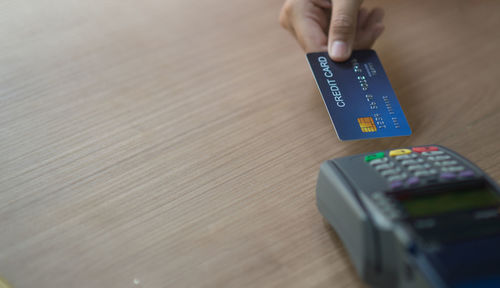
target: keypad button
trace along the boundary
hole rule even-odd
[[[465,170],[465,171],[460,172],[458,176],[462,178],[469,178],[475,176],[475,173],[473,171],[469,170]]]
[[[390,182],[397,181],[401,181],[406,179],[407,177],[408,176],[404,173],[400,174],[399,174],[388,177],[387,181],[388,180]]]
[[[427,147],[413,147],[412,150],[413,151],[417,153],[419,153],[426,152],[427,151]]]
[[[438,162],[437,161],[433,164],[436,166],[442,166],[440,167],[448,166],[457,165],[458,163],[458,161],[454,160],[450,160],[446,161]]]
[[[463,166],[454,166],[447,168],[452,172],[459,172],[465,170],[465,167]]]
[[[410,154],[412,151],[409,149],[394,149],[396,150],[392,150],[389,152],[389,156],[393,157],[396,156]]]
[[[420,159],[412,159],[404,160],[400,163],[404,166],[407,166],[412,165],[419,164],[424,162],[424,160],[419,158]]]
[[[381,164],[386,163],[390,160],[389,159],[388,157],[384,157],[382,158],[378,158],[370,161],[369,164],[372,165],[372,166]]]
[[[410,186],[414,186],[420,183],[420,179],[417,177],[411,177],[407,179],[406,184],[406,185]]]
[[[418,171],[413,174],[417,177],[425,177],[430,176],[430,172],[429,174],[428,171]]]
[[[426,177],[431,176],[437,174],[437,170],[433,169],[429,169],[431,170],[423,170],[417,171],[413,174],[417,177]]]
[[[384,177],[385,177],[397,174],[400,172],[400,169],[386,169],[388,170],[384,170],[379,173]]]
[[[454,160],[450,160],[448,161],[444,161],[442,162],[442,166],[448,166],[457,165],[458,163],[458,161]]]
[[[438,151],[439,149],[438,147],[434,146],[423,146],[419,147],[414,147],[411,149],[415,152],[419,153],[433,151]]]
[[[454,173],[450,172],[445,172],[440,174],[440,179],[445,180],[452,180],[456,178],[458,176]]]
[[[427,163],[423,164],[411,165],[407,167],[408,171],[415,171],[420,170],[427,169],[431,167],[431,165]]]
[[[435,160],[437,161],[441,161],[450,159],[452,158],[448,155],[438,155],[440,156],[435,156]]]
[[[453,166],[451,167],[445,167],[441,168],[441,171],[444,172],[459,172],[465,170],[465,167],[461,166]]]
[[[376,153],[365,156],[365,162],[369,162],[376,159],[382,158],[386,155],[385,154],[384,152],[380,152]]]
[[[389,163],[385,163],[375,166],[374,168],[378,171],[390,169],[394,167],[394,163],[390,162]]]
[[[431,156],[442,155],[445,153],[442,151],[429,151],[427,152],[423,152],[421,153],[423,157],[424,156]]]
[[[402,181],[401,180],[397,180],[392,182],[389,184],[390,189],[392,190],[396,190],[402,188],[404,185]]]
[[[408,154],[395,156],[395,159],[399,161],[411,159],[417,158],[419,156],[415,153],[411,153],[413,154]]]
[[[440,155],[436,156],[429,156],[425,159],[428,161],[432,161],[431,162],[447,160],[451,159],[451,156],[447,155]]]
[[[397,160],[407,160],[411,158],[409,155],[399,155],[394,158]]]

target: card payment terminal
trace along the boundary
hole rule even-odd
[[[451,287],[455,288],[476,287],[500,287],[500,187],[487,175],[476,166],[453,151],[439,145],[429,145],[350,156],[326,161],[321,165],[317,185],[317,203],[319,210],[336,231],[345,246],[360,277],[374,287]]]

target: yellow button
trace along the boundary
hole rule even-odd
[[[389,152],[389,156],[395,156],[408,154],[412,153],[412,151],[408,149],[395,149],[397,150],[392,150]]]

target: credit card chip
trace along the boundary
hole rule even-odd
[[[377,130],[377,128],[372,117],[359,117],[361,118],[357,118],[357,120],[361,129],[361,131],[365,133],[370,132],[376,132]]]

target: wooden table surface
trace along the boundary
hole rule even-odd
[[[414,132],[410,137],[348,142],[338,141],[303,54],[293,38],[277,24],[281,1],[92,0],[88,1],[38,0],[5,0],[0,5],[0,274],[15,287],[362,287],[338,237],[325,222],[315,206],[315,183],[320,162],[330,158],[403,146],[435,143],[445,145],[470,158],[494,178],[500,181],[500,32],[500,1],[365,1],[367,6],[381,5],[386,11],[386,31],[375,46]]]

